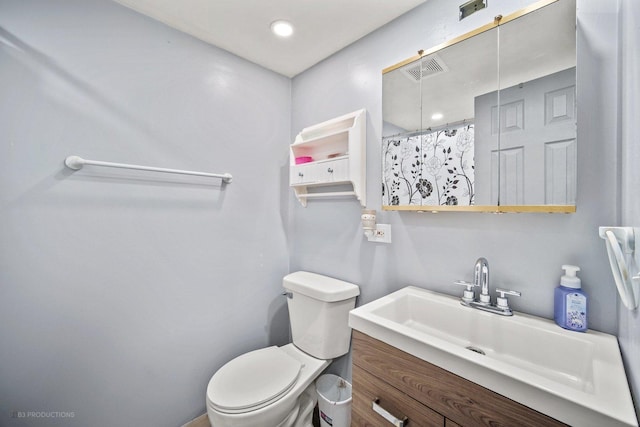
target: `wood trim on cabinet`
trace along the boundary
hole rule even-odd
[[[506,213],[563,213],[568,214],[576,212],[576,205],[481,205],[463,206],[459,205],[451,206],[446,205],[434,206],[406,205],[383,205],[381,210],[388,211],[412,211],[420,213],[460,212],[474,212],[499,214]]]
[[[355,330],[353,330],[352,341],[354,372],[356,366],[403,392],[410,397],[425,405],[461,426],[512,426],[527,427],[566,426],[563,423],[436,366]],[[354,395],[358,393],[354,383]]]
[[[559,0],[542,0],[506,16],[502,16],[498,19],[494,18],[493,22],[488,23],[480,27],[435,46],[427,50],[419,50],[417,55],[412,56],[398,63],[383,69],[381,74],[385,74],[395,70],[426,56],[430,55],[443,49],[458,43],[511,21],[529,13],[533,12]]]

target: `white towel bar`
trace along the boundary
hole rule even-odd
[[[68,156],[65,160],[65,165],[71,169],[75,170],[79,170],[85,165],[130,169],[167,173],[190,175],[209,177],[221,178],[224,183],[232,183],[232,175],[228,173],[220,174],[207,173],[201,172],[184,170],[161,168],[129,164],[115,163],[84,159],[78,156]]]

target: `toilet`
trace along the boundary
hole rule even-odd
[[[348,325],[348,312],[353,309],[360,289],[357,285],[314,273],[300,271],[284,276],[283,283],[286,293],[293,342],[281,347],[273,346],[245,353],[228,362],[213,375],[207,387],[206,398],[207,413],[212,427],[312,427],[312,413],[317,401],[314,381],[329,365],[333,359],[345,354],[350,350],[351,330]]]

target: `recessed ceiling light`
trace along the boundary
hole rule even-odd
[[[281,37],[290,37],[293,33],[293,26],[288,22],[284,20],[278,20],[271,23],[271,29],[273,33]]]
[[[432,120],[439,120],[443,118],[443,114],[441,113],[434,113],[431,117]]]

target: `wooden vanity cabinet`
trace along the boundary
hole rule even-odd
[[[565,426],[565,424],[512,400],[380,341],[354,330],[352,339],[353,359],[353,383],[352,426],[384,427],[393,425],[372,409],[375,399],[381,407],[398,419],[407,418],[406,426],[438,426],[442,427],[493,426],[543,427],[550,426]]]

